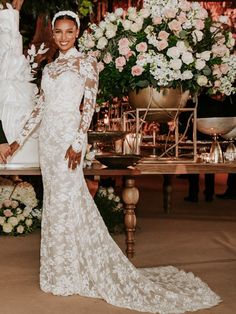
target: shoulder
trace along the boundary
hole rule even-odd
[[[97,59],[93,56],[88,54],[84,54],[84,52],[81,57],[81,64],[86,67],[90,69],[93,68],[95,70],[97,70]]]

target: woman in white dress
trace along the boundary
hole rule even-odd
[[[73,46],[79,33],[79,20],[76,14],[70,11],[62,11],[56,14],[52,22],[54,40],[59,48],[59,57],[53,62],[45,67],[42,80],[42,91],[37,105],[26,123],[17,140],[11,144],[12,153],[19,147],[39,123],[40,162],[44,187],[43,213],[41,239],[40,287],[45,292],[66,296],[76,294],[104,299],[109,303],[117,306],[140,311],[164,314],[176,313],[182,313],[210,307],[219,303],[220,299],[207,285],[190,273],[186,273],[171,266],[147,269],[136,269],[112,239],[89,192],[84,178],[82,165],[87,143],[87,132],[93,115],[96,98],[98,79],[98,74],[95,58],[83,55]],[[81,115],[79,108],[83,97],[83,110]]]

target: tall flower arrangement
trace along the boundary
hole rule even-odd
[[[219,92],[228,95],[236,90],[233,86],[236,72],[236,56],[231,54],[234,44],[234,40],[231,32],[227,30],[223,20],[216,22],[209,17],[207,12],[199,3],[174,0],[150,0],[144,2],[144,8],[138,11],[134,7],[130,7],[126,13],[121,8],[117,9],[112,13],[108,13],[104,20],[97,25],[92,23],[79,40],[80,49],[96,56],[99,62],[100,78],[99,98],[101,102],[128,95],[131,90],[152,86],[157,89],[164,87],[182,88],[184,90],[188,90],[192,93],[200,93],[203,88],[210,94]]]

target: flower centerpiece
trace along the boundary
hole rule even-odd
[[[98,102],[111,101],[113,97],[127,96],[129,92],[150,86],[158,90],[164,87],[169,88],[180,88],[184,91],[189,90],[192,94],[199,93],[204,89],[206,93],[213,94],[218,92],[228,95],[236,90],[233,86],[236,72],[236,56],[230,53],[235,43],[232,34],[227,28],[226,20],[222,18],[218,22],[213,21],[206,10],[197,2],[189,2],[185,0],[146,0],[142,9],[138,11],[135,7],[131,7],[125,12],[120,7],[112,13],[108,13],[105,18],[97,25],[92,23],[79,40],[79,45],[81,50],[92,54],[97,57],[100,75]]]
[[[30,233],[38,227],[40,226],[41,218],[41,209],[38,203],[34,189],[32,185],[26,182],[21,182],[16,184],[11,180],[1,177],[0,180],[0,191],[1,189],[0,198],[0,235],[13,235],[15,236]]]
[[[120,232],[124,230],[124,212],[123,203],[122,203],[120,198],[115,192],[113,187],[106,187],[100,186],[94,198],[94,200],[103,219],[110,233],[116,233]]]

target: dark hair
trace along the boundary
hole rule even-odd
[[[79,28],[78,23],[77,25],[76,19],[71,16],[67,15],[63,15],[59,16],[55,19],[54,26],[55,24],[58,20],[63,20],[67,19],[73,21],[75,24],[77,28]]]

